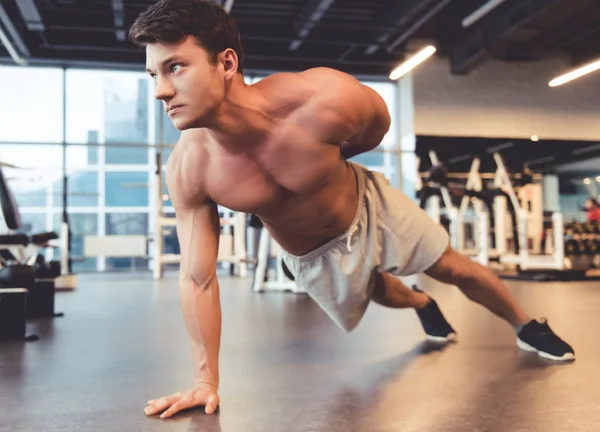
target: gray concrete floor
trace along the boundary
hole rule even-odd
[[[597,333],[600,323],[600,287],[598,282],[574,283],[541,283],[507,282],[525,307],[535,317],[547,316],[552,327],[575,347],[578,359],[574,364],[556,365],[517,350],[512,329],[482,308],[467,301],[455,288],[428,283],[424,288],[438,300],[446,316],[459,333],[459,343],[440,350],[426,343],[414,311],[392,311],[373,304],[358,329],[348,335],[337,329],[312,301],[302,294],[251,294],[249,280],[222,279],[223,327],[221,363],[221,410],[216,416],[207,416],[200,410],[190,411],[166,421],[143,415],[146,400],[185,389],[191,381],[191,359],[189,345],[179,310],[176,282],[174,275],[157,284],[148,275],[82,276],[78,291],[57,294],[57,311],[66,312],[66,317],[32,323],[29,330],[42,336],[38,342],[24,343],[13,342],[0,344],[0,431],[78,431],[145,431],[303,432],[321,431],[408,432],[483,431],[572,432],[597,430],[600,423],[600,344]]]

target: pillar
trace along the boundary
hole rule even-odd
[[[416,187],[418,172],[416,151],[416,139],[414,113],[414,95],[413,78],[412,73],[408,73],[397,81],[396,100],[397,98],[396,120],[397,136],[398,178],[397,186],[412,199],[416,199]]]
[[[560,211],[559,183],[558,175],[544,175],[542,181],[543,210],[556,212]]]

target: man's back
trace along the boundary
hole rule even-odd
[[[251,132],[245,137],[234,140],[219,139],[205,129],[184,130],[181,140],[169,161],[169,169],[178,180],[169,183],[184,195],[179,198],[188,202],[195,200],[195,194],[202,194],[213,202],[231,209],[259,215],[275,238],[283,248],[294,254],[304,254],[343,232],[351,222],[357,209],[356,176],[341,154],[341,141],[351,137],[343,135],[350,114],[345,114],[343,106],[326,99],[316,91],[314,81],[332,79],[326,75],[340,73],[321,69],[298,74],[275,74],[252,86],[257,92],[247,108],[253,113],[248,120]],[[331,109],[338,105],[339,115]]]

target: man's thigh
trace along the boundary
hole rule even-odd
[[[380,208],[377,219],[381,257],[381,270],[400,276],[412,275],[423,272],[437,262],[449,247],[449,236],[447,232],[441,225],[437,224],[412,200],[398,189],[394,188],[386,182],[379,182],[374,185],[379,196]]]

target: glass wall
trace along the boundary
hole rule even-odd
[[[164,213],[174,215],[165,180],[167,160],[180,135],[164,111],[163,104],[153,99],[153,84],[144,73],[116,71],[50,68],[27,68],[0,66],[0,94],[11,103],[0,105],[0,163],[22,214],[22,232],[59,231],[63,216],[64,197],[71,234],[71,251],[75,272],[148,269],[148,258],[85,257],[84,236],[125,235],[154,235],[157,199],[161,199]],[[386,174],[392,181],[397,172],[397,154],[392,149],[396,140],[396,130],[393,124],[381,145],[375,151],[355,157],[355,161]],[[387,101],[394,122],[397,117],[394,84],[368,82]],[[162,152],[163,183],[160,197],[155,191],[156,152]],[[175,229],[165,239],[165,253],[179,253]],[[48,258],[59,258],[61,250],[47,251]],[[249,76],[245,78],[248,85],[262,78]],[[65,173],[67,178],[67,195],[63,197]]]

